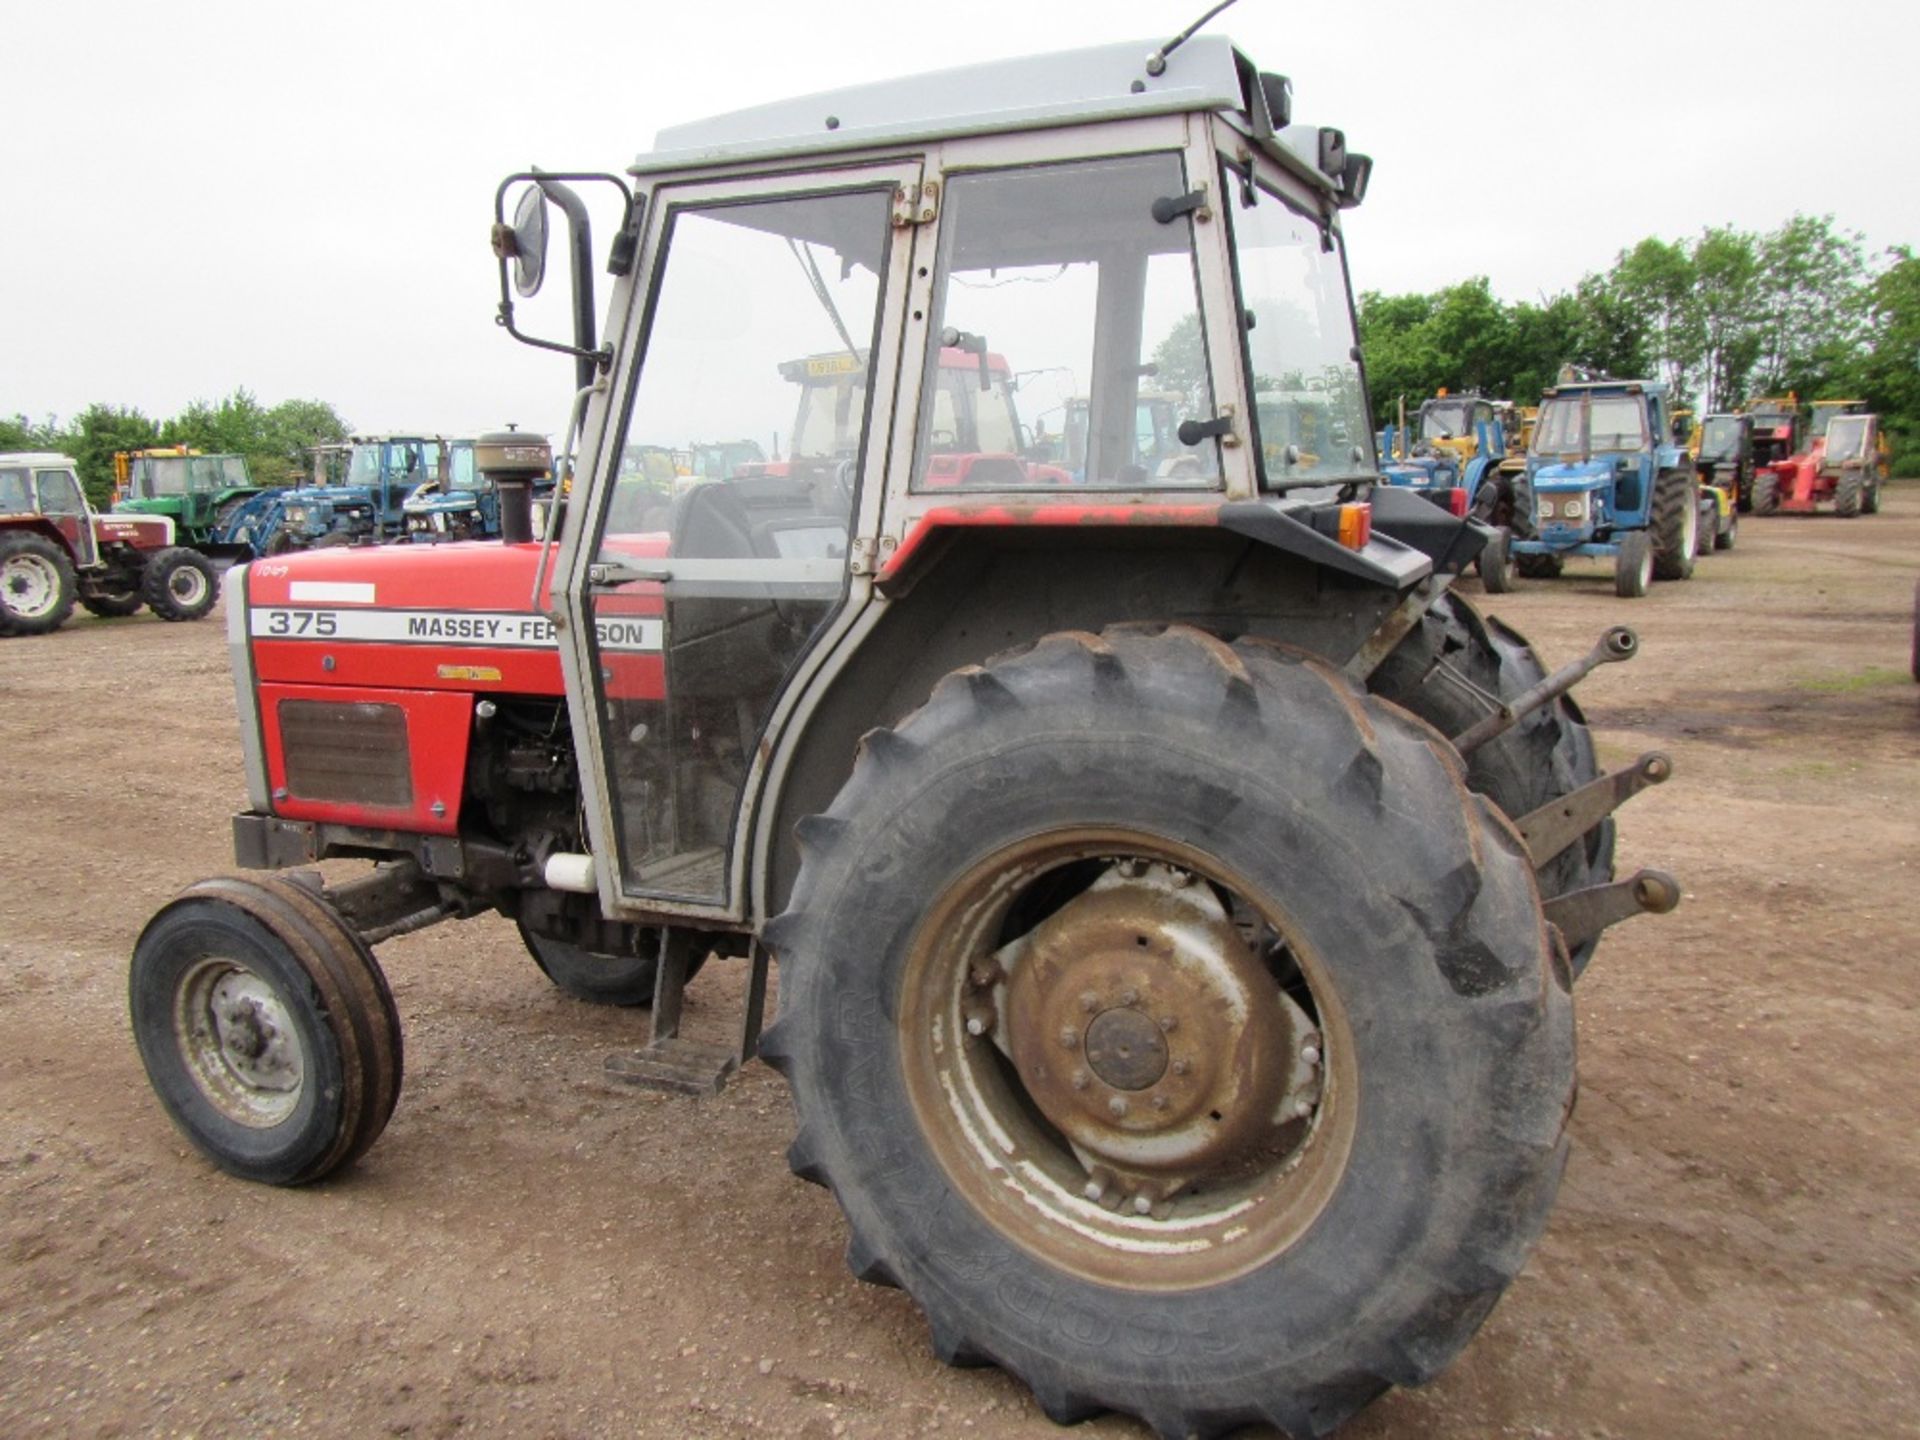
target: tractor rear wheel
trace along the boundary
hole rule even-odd
[[[1482,617],[1465,599],[1444,594],[1367,682],[1374,695],[1407,709],[1445,735],[1459,735],[1490,713],[1489,696],[1509,702],[1547,677],[1547,669],[1525,638],[1499,621]],[[1468,759],[1467,785],[1495,802],[1507,816],[1516,820],[1580,788],[1601,774],[1592,738],[1575,700],[1565,695],[1552,704],[1535,709],[1501,735],[1477,748]],[[1613,880],[1614,824],[1609,818],[1538,870],[1536,878],[1545,899]],[[1591,959],[1597,939],[1573,953],[1576,976]]]
[[[1834,514],[1844,518],[1852,518],[1861,514],[1862,504],[1863,481],[1859,473],[1854,471],[1844,471],[1836,481],[1834,493]]]
[[[651,927],[642,929],[635,953],[624,955],[603,954],[529,929],[524,922],[515,921],[524,945],[543,973],[563,992],[590,1003],[624,1006],[651,1006],[663,943],[684,946],[688,952],[686,976],[690,980],[705,962],[707,950],[697,942],[697,931]]]
[[[1776,513],[1779,508],[1779,477],[1769,470],[1756,475],[1752,485],[1750,509],[1754,514],[1767,515]]]
[[[144,603],[137,586],[121,590],[96,589],[82,592],[79,597],[80,605],[96,616],[104,618],[123,618],[137,613]]]
[[[142,579],[142,594],[150,609],[166,621],[200,620],[211,611],[218,594],[218,573],[212,562],[199,552],[183,547],[170,547],[156,552],[147,562]]]
[[[15,635],[43,634],[58,629],[71,613],[78,584],[72,564],[64,548],[41,535],[23,531],[0,535],[0,629]]]
[[[1667,471],[1656,477],[1649,528],[1652,536],[1655,578],[1662,580],[1683,580],[1691,576],[1697,551],[1700,519],[1698,482],[1694,475],[1681,471]]]
[[[289,880],[221,878],[199,882],[152,918],[135,947],[129,976],[133,1033],[150,1080],[172,1122],[217,1166],[243,1178],[283,1186],[315,1181],[363,1154],[386,1125],[400,1090],[403,1065],[399,1018],[390,992],[371,951],[331,905]]]
[[[848,1218],[854,1273],[903,1287],[926,1312],[936,1353],[949,1364],[995,1362],[1022,1378],[1057,1422],[1118,1408],[1169,1435],[1217,1435],[1263,1421],[1297,1436],[1323,1433],[1390,1385],[1428,1380],[1464,1345],[1523,1262],[1545,1220],[1564,1160],[1573,1084],[1572,1018],[1565,958],[1551,951],[1526,851],[1438,733],[1314,659],[1272,644],[1130,628],[1060,636],[950,677],[897,729],[873,731],[829,812],[801,823],[802,863],[789,908],[766,932],[782,962],[782,1015],[761,1050],[791,1082],[800,1126],[789,1157],[798,1174],[831,1187]]]

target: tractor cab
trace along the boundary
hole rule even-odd
[[[214,548],[217,531],[243,502],[263,489],[252,481],[245,456],[237,454],[206,455],[181,447],[123,452],[113,456],[116,481],[112,509],[117,513],[164,515],[172,519],[180,542],[204,550]]]
[[[1457,515],[1466,515],[1481,491],[1482,481],[1501,464],[1508,452],[1508,434],[1503,416],[1512,406],[1475,395],[1456,396],[1444,393],[1423,402],[1413,422],[1403,428],[1396,424],[1386,429],[1388,456],[1381,469],[1384,483],[1411,488]]]
[[[1751,423],[1755,466],[1761,467],[1785,460],[1798,453],[1802,436],[1801,411],[1797,396],[1791,393],[1784,397],[1763,398],[1752,402],[1747,411]]]
[[[500,501],[492,476],[476,464],[475,442],[469,439],[450,440],[442,473],[416,486],[403,502],[407,540],[433,542],[498,538],[501,532]],[[551,473],[539,477],[531,490],[536,503],[552,489]]]

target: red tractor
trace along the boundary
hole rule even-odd
[[[1878,512],[1886,464],[1877,416],[1867,413],[1860,402],[1837,402],[1830,406],[1815,405],[1817,425],[1807,451],[1756,469],[1752,492],[1754,513],[1813,513],[1822,502],[1830,502],[1835,515],[1847,518]]]
[[[51,632],[64,624],[76,602],[99,616],[130,616],[144,604],[165,620],[193,620],[208,614],[217,598],[217,572],[207,557],[174,543],[174,522],[166,516],[100,515],[87,503],[71,458],[55,453],[0,453],[0,635],[27,635]]]
[[[651,1007],[651,1038],[605,1064],[634,1083],[709,1093],[756,1053],[787,1077],[798,1117],[790,1164],[840,1201],[853,1271],[911,1294],[944,1361],[1010,1369],[1061,1422],[1117,1408],[1173,1437],[1260,1424],[1320,1435],[1392,1384],[1426,1381],[1466,1343],[1540,1235],[1564,1165],[1575,1085],[1572,986],[1606,926],[1678,900],[1659,871],[1614,880],[1612,810],[1672,768],[1660,754],[1603,775],[1570,687],[1636,646],[1624,629],[1551,674],[1519,636],[1448,592],[1491,532],[1377,480],[1340,223],[1371,169],[1338,132],[1293,121],[1290,86],[1219,39],[1194,38],[1148,57],[1125,45],[864,86],[667,131],[625,178],[536,172],[509,178],[496,204],[503,326],[543,272],[549,202],[565,211],[573,244],[573,337],[581,418],[573,486],[557,536],[533,539],[525,481],[547,468],[542,446],[511,434],[477,442],[507,519],[504,541],[308,552],[254,562],[229,595],[250,804],[233,822],[239,863],[268,874],[195,883],[154,915],[131,960],[132,1029],[173,1122],[221,1168],[271,1185],[317,1181],[367,1151],[396,1107],[401,1025],[372,948],[390,936],[492,911],[511,918],[539,968],[576,996]],[[647,505],[629,447],[779,430],[794,403],[779,367],[795,353],[865,355],[864,384],[831,387],[835,424],[792,434],[782,473],[736,471]],[[947,422],[956,347],[982,402],[1005,377],[1050,375],[1087,405],[1084,468],[942,462],[1014,450]],[[747,968],[734,1043],[714,1048],[678,1034],[683,986],[704,963]],[[569,183],[604,182],[622,197],[606,345],[595,343],[587,210]],[[1254,399],[1278,375],[1325,406],[1310,475]],[[1187,467],[1144,465],[1141,395],[1178,395]],[[779,1017],[760,1033],[769,963],[778,959]],[[309,867],[345,856],[373,862],[358,879]]]

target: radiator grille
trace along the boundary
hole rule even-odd
[[[325,802],[410,809],[413,797],[405,711],[395,704],[345,703],[287,699],[279,702],[278,713],[288,791],[295,798]]]

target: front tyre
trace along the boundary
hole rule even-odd
[[[762,1050],[791,1081],[800,1126],[789,1157],[798,1173],[831,1186],[848,1217],[854,1272],[903,1286],[926,1311],[936,1351],[946,1362],[993,1361],[1019,1375],[1058,1421],[1112,1408],[1139,1415],[1164,1435],[1215,1435],[1264,1421],[1298,1436],[1323,1433],[1389,1385],[1428,1380],[1463,1346],[1522,1263],[1545,1218],[1564,1158],[1563,1124],[1572,1096],[1572,1020],[1564,959],[1551,955],[1525,850],[1435,731],[1296,652],[1179,629],[1058,635],[987,668],[956,672],[897,730],[873,732],[833,807],[802,824],[803,862],[788,911],[767,932],[782,961],[782,1016]]]
[[[135,946],[130,972],[130,1008],[134,1037],[152,1085],[174,1125],[217,1166],[241,1178],[288,1186],[316,1180],[357,1158],[377,1138],[394,1109],[403,1075],[398,1011],[371,951],[330,905],[288,879],[208,879],[189,888],[151,919]]]
[[[1700,519],[1699,489],[1696,477],[1687,471],[1662,472],[1656,479],[1650,525],[1653,538],[1654,577],[1661,580],[1683,580],[1691,576],[1697,551]]]
[[[1476,567],[1484,588],[1488,594],[1504,594],[1513,591],[1513,570],[1511,562],[1509,531],[1497,528],[1476,558]]]
[[[1834,510],[1836,515],[1845,518],[1856,518],[1863,509],[1863,480],[1858,471],[1843,471],[1836,483],[1834,494]]]
[[[157,552],[147,561],[142,579],[142,597],[153,612],[166,621],[189,621],[204,618],[212,609],[218,593],[216,568],[208,558],[196,551],[183,547],[168,547]]]
[[[1641,598],[1649,592],[1657,564],[1652,539],[1646,531],[1630,531],[1621,536],[1615,559],[1615,578],[1616,594],[1622,598]]]

